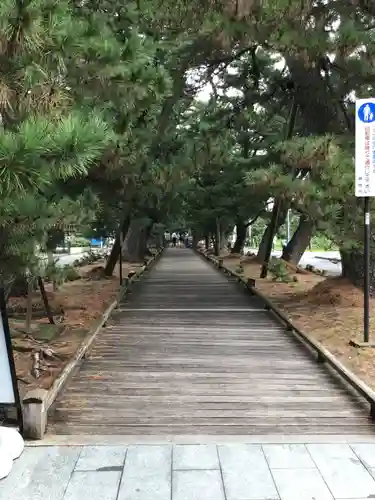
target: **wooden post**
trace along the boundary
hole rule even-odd
[[[249,289],[254,288],[256,283],[254,279],[250,278],[247,281],[247,285]]]
[[[40,290],[44,305],[47,316],[50,323],[51,324],[55,324],[54,318],[52,313],[48,299],[42,278],[39,275],[37,279],[38,281],[38,285]]]

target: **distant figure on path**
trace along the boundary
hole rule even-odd
[[[177,241],[177,234],[174,232],[173,231],[172,238],[172,243],[173,247],[176,247]]]
[[[185,238],[184,233],[180,233],[179,240],[179,246],[182,247],[183,247]]]

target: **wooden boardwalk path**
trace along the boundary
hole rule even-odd
[[[258,300],[239,288],[236,284],[190,250],[169,248],[142,282],[136,284],[133,292],[115,313],[109,324],[98,336],[88,356],[54,406],[50,421],[49,434],[140,435],[191,435],[332,434],[372,434],[373,426],[358,399],[350,394],[343,385],[331,376],[324,366],[314,361],[302,346],[275,321]]]

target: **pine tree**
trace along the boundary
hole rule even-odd
[[[276,82],[284,92],[289,110],[294,98],[296,105],[298,126],[294,133],[307,138],[303,145],[294,139],[284,145],[288,149],[289,159],[287,166],[275,148],[276,157],[269,162],[278,164],[277,168],[265,168],[254,187],[266,186],[260,177],[264,174],[269,181],[268,195],[281,197],[301,213],[301,217],[317,224],[340,246],[343,259],[343,272],[353,283],[360,284],[363,278],[362,258],[362,239],[360,219],[360,205],[353,195],[353,128],[354,118],[353,93],[359,97],[373,94],[373,13],[369,2],[347,2],[319,1],[314,3],[282,0],[261,4],[254,2],[233,3],[228,0],[220,2],[202,2],[201,7],[217,15],[216,27],[221,26],[227,38],[227,52],[246,50],[250,40],[253,46],[274,55],[282,55],[286,64],[286,74]],[[301,164],[306,171],[305,180],[293,179],[292,171],[298,170]],[[270,76],[262,72],[261,77],[265,82],[271,83]],[[330,147],[322,153],[322,142]],[[297,188],[299,196],[293,197]],[[318,199],[320,208],[316,210]]]
[[[99,159],[113,138],[111,131],[100,115],[83,108],[76,110],[66,83],[67,76],[62,53],[76,49],[75,41],[78,31],[68,2],[50,2],[46,0],[22,1],[8,0],[2,3],[0,10],[0,22],[2,37],[0,58],[3,62],[0,69],[0,113],[2,120],[2,131],[0,135],[0,223],[1,239],[0,262],[1,276],[4,283],[9,283],[16,276],[27,271],[38,272],[38,247],[46,241],[49,229],[53,228],[61,219],[62,207],[67,205],[66,196],[53,194],[58,184],[72,177],[86,175],[91,165]]]

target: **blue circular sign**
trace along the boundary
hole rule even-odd
[[[371,123],[375,121],[375,104],[371,102],[369,102],[361,105],[358,111],[358,116],[359,120],[365,123]]]

